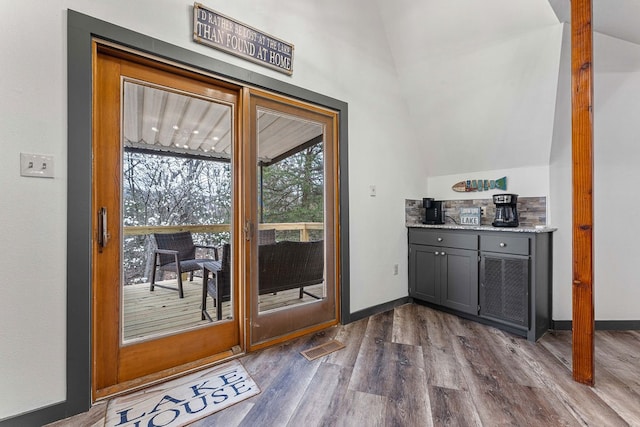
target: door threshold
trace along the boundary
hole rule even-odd
[[[100,402],[119,396],[133,392],[199,371],[244,356],[246,353],[238,346],[234,346],[232,349],[215,355],[186,364],[161,371],[145,376],[111,386],[95,391],[94,400],[94,404]]]

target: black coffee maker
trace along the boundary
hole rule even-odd
[[[495,227],[516,227],[519,225],[517,209],[517,194],[497,194],[493,196],[493,201],[495,205],[495,218],[492,224]]]
[[[442,201],[436,201],[432,198],[423,198],[423,208],[425,208],[425,218],[423,222],[425,224],[429,224],[433,225],[438,224],[444,224],[444,216],[442,208]]]

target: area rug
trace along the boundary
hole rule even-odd
[[[134,427],[151,426],[176,427],[183,426],[205,417],[259,393],[259,389],[239,361],[235,360],[218,366],[145,389],[135,393],[113,399],[108,403],[105,427],[121,427],[130,426]]]

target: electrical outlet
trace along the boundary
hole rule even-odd
[[[484,207],[480,207],[481,216],[485,216],[486,214],[486,207],[482,206]]]
[[[398,266],[399,268],[398,264],[394,264],[393,269],[393,275],[398,275]]]
[[[376,197],[376,186],[374,185],[370,185],[369,188],[369,193],[370,197]]]
[[[20,170],[21,176],[31,177],[50,178],[54,178],[54,160],[53,156],[47,155],[20,153]]]

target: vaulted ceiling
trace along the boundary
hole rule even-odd
[[[557,86],[561,60],[567,54],[566,31],[562,24],[570,20],[570,0],[487,0],[480,2],[473,0],[440,1],[426,0],[397,0],[393,2],[378,0],[382,20],[411,122],[424,152],[424,163],[429,175],[443,175],[487,170],[549,165],[553,139],[557,92],[569,89]],[[640,26],[636,23],[640,14],[640,0],[594,0],[593,31],[640,44]]]
[[[593,0],[593,25],[594,31],[603,34],[617,38],[637,44],[640,44],[640,26],[638,23],[640,16],[640,0]],[[570,0],[548,0],[560,22],[570,22]]]
[[[563,33],[562,23],[570,21],[570,0],[459,0],[446,2],[429,0],[377,0],[403,98],[408,106],[410,120],[425,151],[425,164],[432,175],[543,165],[548,164],[551,150],[559,68],[562,53]],[[129,110],[134,113],[125,124],[125,136],[129,147],[191,153],[228,159],[230,151],[230,107],[155,89],[139,86],[124,97]],[[261,112],[259,125],[262,159],[266,162],[322,134],[322,128]],[[640,45],[640,26],[636,22],[640,14],[640,0],[594,0],[593,31]],[[267,138],[277,133],[278,138]]]

